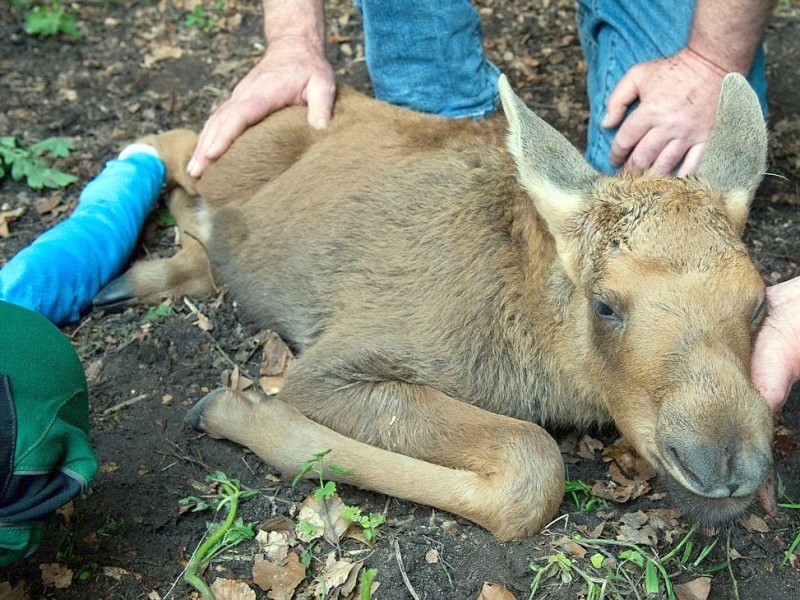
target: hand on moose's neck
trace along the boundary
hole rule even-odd
[[[766,318],[758,333],[754,345],[751,366],[751,379],[774,412],[778,412],[785,403],[793,384],[800,379],[800,277],[767,288],[767,295],[769,304]]]

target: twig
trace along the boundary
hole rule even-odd
[[[141,394],[135,397],[117,404],[103,411],[102,416],[108,416],[117,412],[124,408],[126,408],[148,397],[148,394]]]
[[[732,582],[733,590],[733,598],[736,600],[740,600],[740,598],[737,581],[733,572],[732,563],[730,555],[731,548],[730,543],[731,532],[729,528],[727,533],[726,548],[726,559],[728,571],[730,577]]]
[[[420,600],[418,595],[414,589],[406,573],[401,554],[398,541],[395,538],[394,542],[395,554],[396,558],[399,568],[401,576],[409,592],[414,599],[415,600]]]

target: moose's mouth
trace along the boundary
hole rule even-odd
[[[697,444],[687,444],[680,451],[669,445],[658,457],[658,463],[674,501],[691,518],[703,526],[715,526],[731,521],[742,515],[753,504],[757,491],[767,478],[772,468],[772,456],[757,451],[745,452],[731,456],[717,448]],[[687,453],[687,448],[691,448],[691,458]],[[703,458],[698,460],[698,454]]]
[[[755,492],[747,495],[741,496],[712,497],[701,495],[687,488],[668,473],[663,473],[666,483],[674,503],[683,510],[685,515],[702,526],[717,526],[734,520],[744,514],[753,503],[755,496]]]

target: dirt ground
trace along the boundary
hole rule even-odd
[[[204,332],[187,306],[175,305],[170,315],[154,319],[145,306],[114,314],[91,314],[79,323],[65,328],[85,366],[91,389],[92,440],[102,467],[89,492],[53,522],[40,552],[0,575],[0,596],[67,599],[188,598],[194,593],[179,577],[188,559],[204,535],[209,513],[179,513],[179,499],[196,494],[209,471],[220,470],[262,493],[240,507],[244,521],[262,522],[275,515],[292,515],[312,487],[304,483],[294,488],[251,454],[227,442],[214,441],[183,427],[184,412],[236,364],[246,373],[259,372],[258,333],[239,320],[236,303],[223,294],[219,298],[191,300],[214,327]],[[57,165],[81,179],[65,191],[36,192],[9,180],[2,182],[2,210],[25,209],[0,242],[0,264],[70,212],[82,187],[126,143],[142,135],[177,127],[197,128],[263,51],[259,2],[206,3],[207,28],[186,22],[190,2],[93,1],[75,4],[82,39],[36,38],[24,33],[22,12],[3,2],[0,11],[0,135],[14,135],[27,144],[55,135],[71,136],[77,149]],[[605,523],[603,537],[624,540],[631,514],[671,514],[669,525],[657,534],[653,552],[664,555],[688,529],[691,523],[671,512],[670,497],[655,480],[652,491],[629,502],[582,514],[568,498],[562,506],[564,517],[540,535],[524,541],[500,544],[481,528],[429,508],[346,487],[339,490],[344,501],[367,512],[385,512],[389,520],[372,546],[350,539],[341,551],[378,570],[376,599],[419,598],[476,599],[485,580],[503,584],[518,598],[527,598],[535,575],[530,562],[545,560],[559,549],[558,540]],[[586,133],[585,70],[574,24],[572,0],[480,0],[488,52],[531,106],[581,149]],[[746,236],[762,274],[770,284],[796,276],[800,265],[800,76],[800,2],[780,0],[767,35],[772,141],[771,174],[757,195]],[[700,531],[694,543],[699,547],[718,537],[720,541],[702,566],[725,564],[726,556],[734,556],[731,567],[711,572],[711,598],[758,598],[800,598],[796,562],[777,568],[800,525],[800,511],[784,509],[773,519],[753,510],[755,517],[721,530]],[[329,55],[341,79],[368,91],[359,16],[346,0],[327,2],[330,26]],[[800,463],[795,450],[800,423],[797,393],[783,412],[775,450],[777,470],[785,489],[784,501],[800,501]],[[258,598],[268,597],[251,579],[255,542],[245,542],[212,563],[205,580],[221,577],[250,582]],[[571,478],[589,483],[609,480],[608,464],[584,452],[565,434],[563,444]],[[145,229],[140,255],[170,253],[172,233],[152,220]],[[547,598],[573,598],[586,596],[586,583],[578,576],[571,583],[548,581]],[[74,573],[61,588],[44,582],[43,574],[55,563]],[[676,584],[697,578],[703,568],[676,574]],[[613,431],[588,432],[606,445],[615,440]],[[320,541],[312,551],[322,558],[332,549]]]

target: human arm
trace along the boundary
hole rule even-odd
[[[666,174],[681,164],[678,174],[682,176],[693,173],[699,164],[706,141],[713,126],[723,77],[731,71],[747,75],[765,31],[774,0],[697,0],[687,45],[672,56],[641,63],[631,68],[622,78],[609,96],[603,127],[611,128],[619,126],[610,151],[611,163],[618,167],[627,162],[634,167]],[[627,108],[638,99],[640,104],[626,117]]]
[[[785,402],[794,383],[800,379],[800,277],[767,288],[768,308],[767,315],[756,337],[751,362],[751,379],[774,412],[779,411]]]
[[[213,112],[201,132],[197,146],[188,167],[189,175],[199,177],[210,162],[220,157],[243,131],[279,109],[293,105],[308,105],[308,124],[321,129],[330,120],[335,96],[334,72],[325,55],[325,26],[322,0],[263,0],[265,38],[267,47],[264,55],[256,66],[238,83],[229,99]]]

